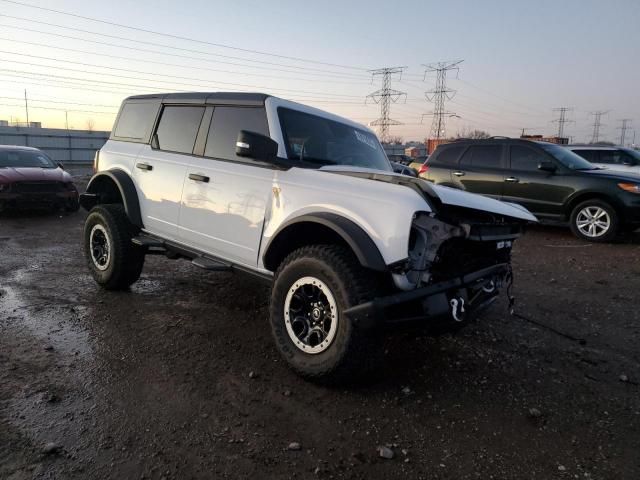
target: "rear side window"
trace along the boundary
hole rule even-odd
[[[460,145],[458,146],[454,146],[446,147],[441,150],[435,155],[434,155],[432,161],[430,158],[428,161],[429,164],[442,164],[449,165],[452,167],[455,165],[458,159],[464,148],[464,146]]]
[[[193,152],[195,142],[200,125],[204,112],[204,107],[178,106],[166,106],[163,110],[156,133],[158,141],[158,146],[161,150],[179,153],[190,154]]]
[[[572,151],[586,160],[593,163],[598,161],[597,158],[597,152],[593,150],[579,149],[575,149],[577,150],[572,150]]]
[[[499,145],[473,145],[467,150],[460,161],[460,166],[471,167],[469,166],[484,168],[502,168],[501,159],[502,147]]]
[[[114,130],[114,137],[135,142],[147,142],[151,133],[158,109],[158,103],[142,102],[128,102],[123,107]]]
[[[242,130],[251,131],[265,135],[269,135],[266,113],[264,108],[219,106],[214,109],[212,120],[209,131],[205,149],[205,156],[229,160],[239,160],[246,162],[246,158],[236,156],[235,152],[238,133]]]
[[[541,161],[546,160],[541,153],[532,148],[519,145],[514,145],[510,147],[511,169],[521,171],[538,171],[538,166]]]

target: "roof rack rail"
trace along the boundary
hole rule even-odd
[[[489,137],[489,139],[510,139],[510,137],[504,136],[493,136]]]

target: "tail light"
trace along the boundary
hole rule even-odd
[[[97,150],[94,156],[93,167],[93,173],[97,173],[99,168],[99,154],[100,152],[101,151]]]
[[[418,171],[419,176],[420,175],[423,174],[427,172],[429,167],[428,166],[425,162],[424,164],[422,164]]]

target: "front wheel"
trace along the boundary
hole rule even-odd
[[[286,258],[276,272],[271,297],[271,325],[277,348],[292,369],[305,378],[331,382],[355,381],[374,369],[381,357],[379,338],[375,331],[367,331],[357,327],[342,313],[347,309],[374,297],[379,289],[378,276],[361,266],[351,251],[344,247],[335,245],[318,245],[299,248]]]
[[[110,290],[126,289],[139,278],[144,264],[145,250],[141,247],[134,245],[131,240],[134,233],[134,228],[129,221],[123,206],[118,204],[104,204],[92,208],[85,222],[84,231],[84,250],[87,263],[94,280],[105,289]]]
[[[617,236],[619,229],[619,218],[617,213],[613,207],[605,201],[593,199],[581,203],[574,208],[571,214],[570,221],[570,227],[574,235],[578,238],[593,242],[610,242]]]

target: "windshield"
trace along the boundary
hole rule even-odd
[[[12,167],[17,168],[33,167],[38,168],[57,168],[57,165],[48,157],[43,152],[28,150],[10,150],[0,149],[0,168]]]
[[[566,167],[573,170],[591,170],[598,169],[592,165],[592,164],[569,149],[550,143],[539,142],[538,145],[544,150],[551,155]]]
[[[633,148],[623,148],[622,151],[628,154],[634,158],[635,160],[640,162],[640,151],[632,149]]]
[[[327,165],[347,165],[389,171],[393,170],[382,148],[375,135],[365,130],[355,128],[350,125],[318,116],[284,108],[279,108],[278,112],[289,159],[322,166]]]

